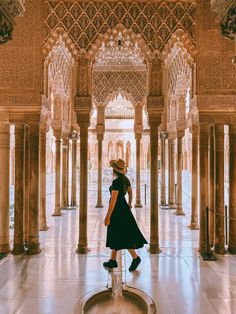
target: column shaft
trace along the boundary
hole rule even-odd
[[[158,125],[154,123],[152,124],[151,122],[150,127],[150,143],[151,155],[150,178],[150,224],[151,222],[150,231],[150,253],[155,254],[156,254],[160,253],[159,242],[158,215]]]
[[[7,253],[10,251],[9,238],[9,196],[10,162],[10,123],[0,122],[0,178],[1,182],[0,183],[0,253]]]
[[[176,215],[185,215],[182,208],[182,167],[183,163],[182,152],[182,137],[177,137],[177,204]]]
[[[68,138],[64,138],[66,139],[63,139],[62,152],[62,157],[63,155],[62,162],[62,208],[67,208],[68,206],[68,162],[69,146],[69,142]]]
[[[221,124],[215,126],[215,182],[215,251],[220,254],[225,254],[225,246],[224,223],[224,126],[225,125]]]
[[[33,122],[30,126],[30,186],[29,193],[30,191],[29,212],[29,243],[28,254],[36,254],[40,252],[39,237],[39,124]]]
[[[24,252],[24,233],[23,229],[24,225],[24,171],[24,123],[16,123],[15,126],[15,182],[14,205],[14,246],[12,252],[14,254],[20,254]]]
[[[214,151],[215,143],[214,130],[214,126],[212,125],[210,126],[209,139],[209,206],[210,210],[209,215],[209,228],[210,246],[213,247],[214,243],[215,223],[215,186],[214,188],[215,181],[214,183],[215,177],[214,179],[215,173],[215,160]]]
[[[55,143],[56,145],[56,165],[55,184],[55,206],[54,213],[51,215],[54,216],[60,216],[62,215],[61,210],[61,139],[57,134]]]
[[[236,124],[230,124],[229,127],[229,165],[230,169],[229,174],[229,217],[233,219],[229,219],[229,240],[228,251],[232,254],[236,254]]]
[[[40,231],[44,231],[48,230],[47,220],[46,215],[46,126],[42,125],[40,129],[40,218],[39,229]]]
[[[135,134],[136,140],[136,200],[135,207],[140,208],[142,207],[141,200],[141,190],[140,173],[140,150],[141,134]]]
[[[166,159],[165,150],[165,145],[166,141],[165,138],[161,138],[161,204],[162,206],[166,206],[166,186],[165,169],[165,157]]]
[[[72,138],[72,184],[71,201],[71,206],[73,207],[77,207],[77,135],[76,138]]]
[[[197,230],[199,229],[198,218],[198,125],[193,125],[192,128],[192,176],[191,197],[191,221],[189,227],[189,228],[193,230]]]
[[[103,207],[102,200],[102,162],[103,144],[103,136],[101,137],[98,136],[98,179],[97,202],[96,208],[101,208]]]
[[[79,223],[79,240],[77,252],[83,254],[87,253],[88,251],[87,228],[87,208],[88,186],[88,124],[86,123],[81,123],[80,126],[80,200]]]
[[[168,163],[168,204],[170,208],[176,208],[175,203],[175,180],[174,161],[174,148],[175,146],[174,139],[169,139],[168,142],[168,156],[169,154]]]
[[[24,243],[27,248],[28,248],[29,244],[29,203],[30,195],[29,197],[30,177],[30,127],[28,123],[26,126],[25,124],[24,149],[24,198]]]

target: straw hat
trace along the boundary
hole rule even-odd
[[[117,159],[119,160],[111,160],[110,162],[110,166],[114,168],[113,169],[117,172],[122,173],[120,174],[125,174],[127,173],[127,169],[125,161],[121,159]]]

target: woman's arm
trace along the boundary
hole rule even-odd
[[[105,226],[108,226],[110,223],[110,218],[115,207],[115,206],[117,199],[119,191],[117,190],[113,190],[111,195],[111,199],[109,205],[109,206],[105,219],[104,224],[105,222]]]
[[[129,197],[128,203],[130,208],[132,208],[132,196],[133,198],[132,189],[130,185],[128,188],[128,199]]]

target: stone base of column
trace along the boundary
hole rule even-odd
[[[65,208],[62,209],[64,210],[76,210],[78,206],[68,205],[70,206],[68,206]]]
[[[160,249],[159,245],[154,244],[150,244],[148,250],[150,254],[160,254],[161,253],[161,249]]]
[[[91,249],[86,246],[82,245],[79,244],[77,249],[76,252],[78,254],[86,254],[92,251],[91,250]]]
[[[70,207],[77,208],[78,206],[77,202],[74,200],[72,200],[70,206]]]
[[[37,243],[31,243],[30,242],[29,247],[27,251],[28,256],[29,255],[33,255],[38,254],[41,252],[40,245],[39,243],[35,244]]]
[[[214,252],[218,254],[223,255],[227,253],[227,252],[224,246],[219,245],[215,245],[214,248]]]
[[[160,204],[160,208],[164,210],[170,210],[171,209],[168,204],[167,204],[163,202],[161,203]]]
[[[10,245],[8,244],[0,244],[0,253],[9,253],[10,251]]]
[[[177,208],[176,212],[174,214],[178,216],[185,216],[185,214],[182,209],[183,208]]]
[[[48,227],[47,223],[42,223],[41,225],[40,223],[39,230],[40,231],[47,231],[49,229],[49,225]]]
[[[236,243],[235,245],[229,244],[228,248],[228,252],[231,254],[236,254]]]
[[[96,206],[94,207],[97,208],[103,208],[104,207],[103,204],[98,202]]]
[[[51,215],[54,216],[62,216],[62,214],[61,209],[55,209],[53,214]]]
[[[23,244],[14,244],[14,247],[12,251],[10,252],[14,255],[19,255],[25,252],[25,248]]]
[[[143,207],[141,203],[142,202],[137,202],[137,200],[134,206],[136,208],[142,208]]]
[[[198,223],[194,222],[191,222],[189,226],[188,224],[188,228],[191,230],[199,230],[199,226]]]
[[[169,209],[176,209],[177,208],[176,204],[172,203],[170,203],[167,205]]]

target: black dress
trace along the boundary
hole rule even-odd
[[[130,184],[129,179],[124,175],[120,175],[117,179],[113,180],[111,187],[109,188],[110,192],[113,190],[119,191],[116,203],[110,219],[110,224],[107,229],[107,235],[106,246],[116,250],[127,249],[137,249],[143,247],[143,245],[147,243],[141,232],[138,227],[134,217],[128,204],[125,198],[125,195]]]

